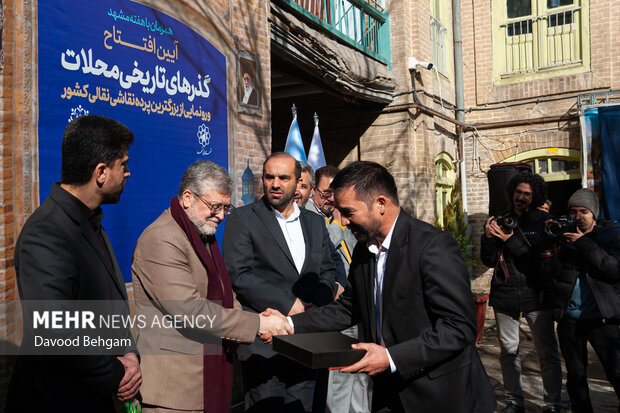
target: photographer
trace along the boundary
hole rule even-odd
[[[562,272],[554,282],[553,311],[558,323],[557,329],[560,346],[565,361],[567,372],[567,388],[573,412],[592,412],[586,374],[588,361],[587,342],[591,344],[599,358],[609,381],[620,399],[620,228],[614,222],[602,220],[596,221],[599,211],[599,200],[595,193],[587,189],[578,189],[568,201],[568,216],[575,220],[576,227],[562,234],[567,243],[562,246],[560,257],[562,265]]]
[[[490,304],[494,310],[501,351],[500,360],[506,397],[505,413],[525,412],[521,376],[521,364],[518,352],[520,318],[522,314],[528,322],[540,361],[544,392],[545,412],[559,412],[561,407],[561,364],[555,337],[551,310],[543,308],[542,299],[548,279],[541,272],[541,261],[558,259],[554,254],[556,241],[545,233],[545,220],[552,218],[548,213],[537,208],[545,202],[544,180],[538,175],[527,172],[515,175],[505,187],[512,206],[509,211],[496,217],[492,216],[486,221],[481,242],[481,258],[483,263],[494,270],[491,283]]]

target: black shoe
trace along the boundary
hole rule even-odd
[[[542,412],[545,413],[560,413],[561,411],[561,407],[553,406],[548,406],[544,408],[543,408]]]
[[[520,406],[511,402],[509,402],[504,408],[501,413],[525,413],[525,411],[524,406]]]

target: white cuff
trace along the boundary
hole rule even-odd
[[[386,347],[386,351],[389,361],[390,365],[391,373],[395,373],[396,371],[396,367],[391,357],[389,352]]]

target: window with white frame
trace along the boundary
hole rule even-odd
[[[449,23],[447,7],[447,2],[444,0],[430,0],[430,34],[432,62],[437,71],[446,77],[448,76],[449,58],[448,54],[450,49],[449,46],[449,33],[447,28]]]
[[[589,59],[587,40],[584,35],[588,33],[587,23],[588,19],[587,10],[588,0],[493,0],[494,34],[494,70],[496,79],[503,79],[522,74],[546,72],[567,68],[584,66]]]

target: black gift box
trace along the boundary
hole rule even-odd
[[[365,355],[366,351],[353,349],[351,348],[351,344],[358,343],[359,340],[345,335],[338,332],[323,332],[319,333],[314,333],[274,336],[273,341],[273,350],[301,364],[313,369],[348,366],[358,361]]]

